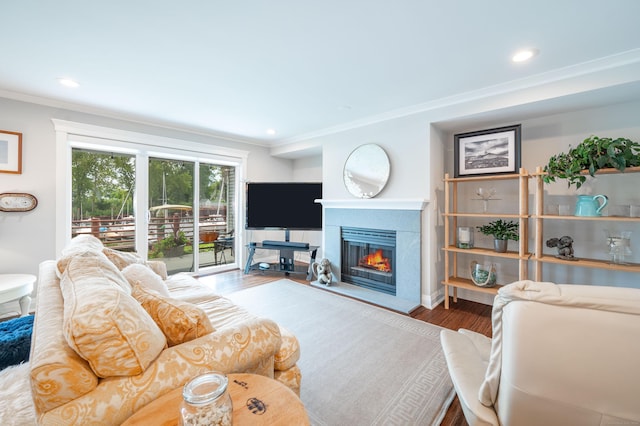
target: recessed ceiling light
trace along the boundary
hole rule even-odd
[[[58,78],[59,83],[66,87],[75,88],[79,87],[79,83],[71,79],[67,78]]]
[[[273,129],[267,129],[266,132],[268,135],[275,135],[276,133],[277,132]]]
[[[528,60],[537,55],[539,51],[536,49],[524,49],[515,53],[512,57],[512,61],[515,62],[523,62]]]

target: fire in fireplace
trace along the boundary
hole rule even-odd
[[[389,294],[396,295],[395,276],[394,270],[396,247],[396,231],[342,227],[341,232],[342,245],[341,258],[341,281]]]
[[[384,272],[391,272],[391,267],[390,260],[383,255],[383,249],[379,249],[374,253],[365,255],[358,263],[358,266]]]

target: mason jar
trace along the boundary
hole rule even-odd
[[[469,249],[474,247],[474,228],[472,227],[461,226],[457,228],[457,248]]]
[[[225,374],[215,372],[211,372],[196,377],[186,384],[183,389],[183,401],[181,405],[181,414],[180,419],[183,426],[209,425],[222,426],[232,426],[232,402],[227,389],[228,385],[228,380]]]

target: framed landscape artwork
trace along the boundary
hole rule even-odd
[[[459,134],[454,135],[454,178],[478,175],[489,175],[511,173],[517,173],[521,163],[521,124]]]
[[[22,158],[22,134],[20,133],[0,130],[0,173],[6,173],[21,174]]]

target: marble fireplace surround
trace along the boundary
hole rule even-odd
[[[312,281],[312,285],[404,313],[409,313],[421,305],[421,272],[422,213],[428,203],[423,199],[368,199],[346,200],[316,200],[323,204],[324,212],[323,245],[324,245],[323,256],[331,261],[334,282],[329,287]],[[396,292],[395,296],[349,284],[340,282],[341,227],[350,227],[392,230],[396,231]]]

